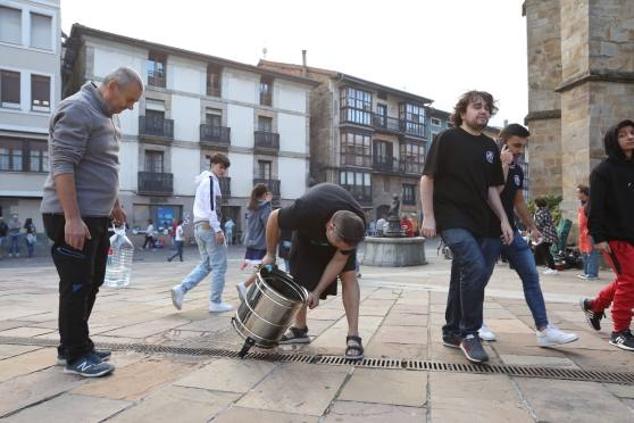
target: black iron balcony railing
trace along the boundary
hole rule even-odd
[[[397,132],[395,133],[402,132],[403,127],[402,122],[397,118],[374,114],[373,117],[373,125],[376,129],[381,130],[385,130],[391,132]]]
[[[360,155],[346,154],[342,154],[340,160],[341,161],[340,166],[347,166],[364,167],[368,168],[372,167],[372,159],[370,155]]]
[[[399,160],[391,156],[374,156],[373,161],[373,170],[377,171],[390,173],[399,172]]]
[[[414,160],[400,159],[400,170],[402,173],[419,176],[423,174],[424,163],[420,162],[412,161]]]
[[[148,85],[156,87],[160,87],[165,88],[166,86],[166,77],[163,75],[155,75],[149,74],[148,77]]]
[[[219,97],[221,96],[221,91],[220,87],[215,87],[207,85],[207,94],[208,96]]]
[[[174,137],[174,121],[170,119],[166,119],[161,117],[151,116],[139,116],[139,134],[142,135],[158,137],[164,138],[172,141]]]
[[[342,187],[349,191],[354,198],[362,205],[371,205],[372,201],[372,186],[350,185],[342,185]]]
[[[173,192],[173,173],[142,172],[138,172],[138,195],[161,196],[170,196]]]
[[[219,179],[219,183],[223,199],[226,199],[231,197],[231,178],[229,177],[220,177]]]
[[[225,145],[230,145],[230,128],[222,126],[217,126],[206,124],[200,124],[200,141],[213,143]]]
[[[279,199],[280,197],[280,180],[276,179],[255,178],[254,180],[253,178],[253,183],[254,187],[257,184],[262,183],[266,185],[271,193],[272,193],[274,199]]]
[[[254,131],[255,148],[279,151],[279,134],[277,133],[261,131]]]

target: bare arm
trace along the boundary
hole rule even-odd
[[[54,176],[55,185],[58,197],[64,213],[65,221],[65,243],[76,249],[83,250],[85,239],[91,239],[91,235],[87,227],[81,217],[78,205],[74,175],[73,173],[62,173]]]
[[[512,242],[514,235],[512,228],[511,228],[501,202],[497,186],[490,186],[488,189],[488,197],[487,202],[489,206],[497,216],[501,223],[501,227],[503,240],[505,244],[509,244]]]
[[[276,253],[277,247],[279,243],[280,237],[280,231],[278,219],[279,209],[270,213],[266,226],[266,241],[267,251],[266,255],[262,260],[262,264],[274,264],[276,260]]]
[[[516,212],[519,216],[521,220],[524,225],[530,232],[532,237],[535,241],[541,237],[540,231],[538,230],[525,202],[522,192],[518,190],[515,195],[514,202],[514,207]]]
[[[421,177],[420,188],[420,196],[422,204],[423,213],[422,234],[428,238],[432,238],[436,236],[436,224],[433,206],[434,186],[434,178],[428,175],[424,175]]]

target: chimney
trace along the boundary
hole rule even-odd
[[[303,49],[302,52],[302,60],[303,72],[303,76],[306,76],[307,74],[307,50]]]

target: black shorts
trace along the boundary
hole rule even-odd
[[[308,240],[295,235],[292,245],[289,257],[290,272],[296,282],[308,290],[309,292],[316,288],[326,267],[335,254],[337,249],[331,246],[326,246],[314,245]],[[356,267],[356,251],[349,255],[348,259],[341,273],[349,271],[355,271]],[[337,284],[335,279],[326,288],[319,298],[324,299],[329,295],[337,295]]]

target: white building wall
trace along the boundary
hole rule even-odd
[[[233,152],[229,152],[228,156],[231,163],[231,165],[227,176],[231,177],[231,193],[233,197],[249,197],[253,186],[253,155]]]
[[[233,70],[225,70],[223,73],[223,79],[222,94],[224,98],[236,101],[254,104],[259,104],[259,83],[260,79],[259,75]]]
[[[136,191],[137,187],[137,176],[139,159],[138,155],[139,150],[137,142],[121,142],[120,147],[119,158],[120,162],[119,181],[120,190],[125,191]]]
[[[306,183],[308,171],[308,163],[306,159],[302,159],[283,157],[278,157],[278,174],[280,181],[281,199],[295,199],[303,195],[306,190]]]
[[[293,115],[282,113],[278,113],[278,132],[280,135],[280,150],[284,151],[302,153],[307,153],[307,133],[306,129],[307,121],[306,123],[307,117],[303,115]]]
[[[305,87],[301,87],[294,84],[284,82],[276,79],[273,86],[274,88],[274,104],[276,108],[295,111],[301,113],[306,113],[307,101],[307,91]]]
[[[204,95],[206,91],[206,65],[200,62],[189,61],[184,59],[168,56],[167,63],[167,88],[173,90],[185,92],[200,95]]]
[[[176,140],[180,141],[199,142],[199,129],[201,121],[201,102],[199,98],[193,97],[187,97],[179,95],[173,95],[171,100],[171,117],[174,121],[174,136]]]
[[[171,153],[171,170],[174,176],[174,196],[194,196],[196,187],[195,178],[201,171],[198,164],[200,161],[200,155],[199,150],[195,149],[173,147]]]
[[[94,75],[86,75],[89,77],[103,78],[109,73],[122,66],[127,66],[136,70],[144,79],[147,84],[147,76],[145,66],[145,58],[148,53],[146,50],[136,49],[122,49],[110,47],[106,45],[94,45],[91,43],[87,43],[87,46],[92,46],[94,53],[93,69]]]
[[[232,146],[253,148],[254,144],[254,108],[230,104],[227,107],[227,123],[231,130],[231,142]]]

